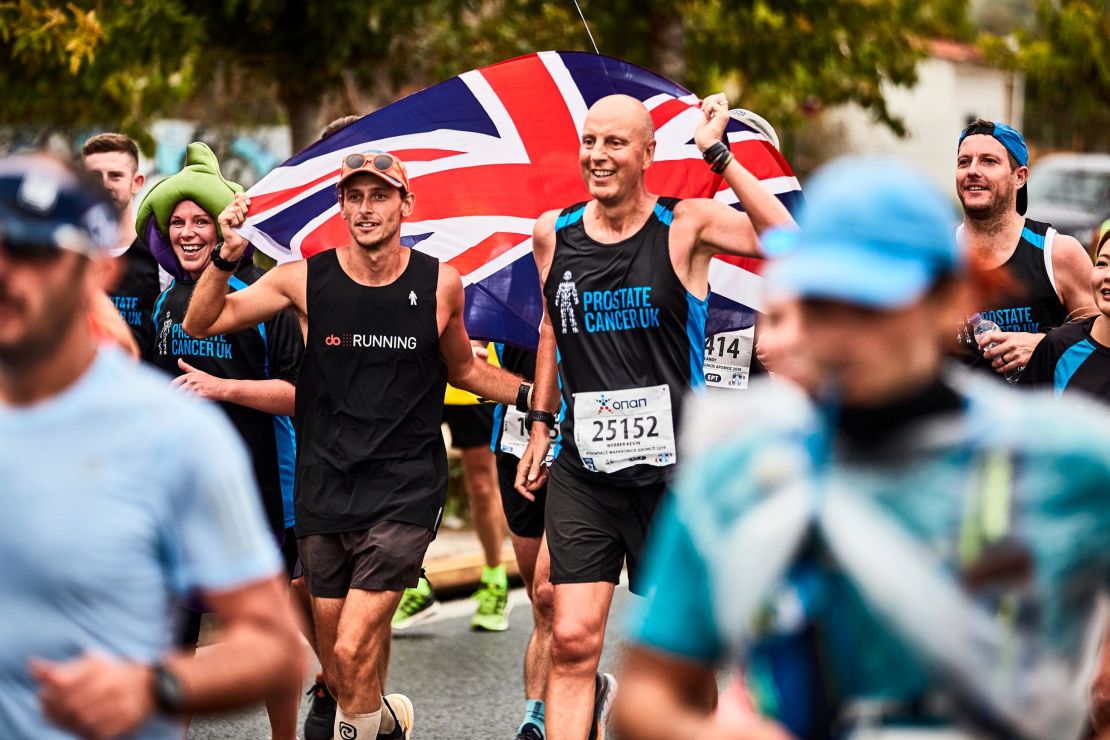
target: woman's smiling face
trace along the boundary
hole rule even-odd
[[[176,205],[169,220],[169,235],[172,248],[182,267],[194,279],[198,279],[211,260],[211,254],[217,240],[216,220],[192,200],[183,200]]]

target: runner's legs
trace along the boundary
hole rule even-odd
[[[554,586],[554,614],[551,649],[551,666],[548,677],[546,709],[547,739],[552,740],[580,740],[588,736],[594,713],[595,683],[609,611],[615,584],[607,582],[589,583],[563,583]]]
[[[463,468],[472,521],[481,544],[486,565],[492,569],[501,565],[501,553],[506,533],[505,518],[498,490],[496,465],[494,455],[488,446],[488,433],[486,440],[482,445],[462,449]]]
[[[553,600],[553,593],[550,581],[550,559],[545,540],[539,537],[523,537],[513,534],[512,541],[517,562],[532,606],[533,628],[526,650],[524,662],[524,686],[526,699],[543,700],[546,692],[547,675],[550,667],[550,658]]]

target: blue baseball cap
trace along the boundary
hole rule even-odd
[[[967,136],[978,135],[986,135],[994,138],[1001,143],[1006,150],[1020,166],[1028,166],[1028,149],[1020,132],[1008,125],[1003,123],[986,121],[976,121],[967,126],[961,133],[958,142],[958,149]],[[1018,190],[1016,206],[1017,212],[1022,215],[1026,213],[1028,202],[1027,183]]]
[[[889,158],[852,156],[839,159],[820,169],[806,189],[806,202],[798,222],[800,229],[777,228],[762,235],[765,252],[777,259],[766,272],[771,289],[803,298],[821,298],[881,309],[899,308],[922,296],[941,276],[961,272],[965,262],[963,252],[957,241],[955,212],[945,195],[919,171],[901,161]]]
[[[116,247],[119,215],[107,192],[99,181],[57,159],[45,154],[22,154],[0,159],[0,239],[11,246],[37,250],[63,249],[89,255],[99,252],[107,252]]]

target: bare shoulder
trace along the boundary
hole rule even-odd
[[[305,307],[307,291],[307,260],[301,259],[277,265],[267,273],[264,279],[269,279],[299,310],[303,311]]]
[[[547,272],[554,257],[556,226],[561,210],[551,210],[544,213],[536,220],[533,230],[533,255],[540,276],[541,282],[546,279]]]
[[[462,296],[463,290],[461,276],[457,269],[447,263],[441,262],[438,275],[437,290],[437,296],[441,299],[452,300]]]
[[[555,232],[555,225],[560,212],[559,210],[548,210],[536,219],[533,229],[533,234],[534,244],[538,244],[542,240],[545,245],[552,244]]]
[[[696,225],[701,225],[709,222],[716,218],[733,218],[744,215],[735,209],[723,203],[710,198],[690,198],[679,201],[674,207],[674,221],[689,221]]]
[[[282,285],[292,286],[298,283],[304,284],[307,279],[307,260],[301,259],[282,263],[277,265],[267,272],[266,277],[271,280]]]
[[[447,286],[457,285],[461,287],[461,275],[456,268],[445,262],[441,262],[438,277],[438,284],[440,288]]]
[[[1081,270],[1084,278],[1093,265],[1086,250],[1077,239],[1071,236],[1057,233],[1052,246],[1054,269]]]

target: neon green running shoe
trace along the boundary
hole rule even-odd
[[[404,631],[420,623],[433,615],[439,610],[440,604],[436,597],[427,578],[421,577],[416,587],[407,589],[403,593],[400,603],[391,620],[391,626],[394,631]]]
[[[471,596],[478,601],[478,607],[471,620],[471,630],[498,632],[507,630],[509,626],[508,616],[509,612],[507,576],[503,565],[494,569],[486,568],[483,573],[481,587]]]

